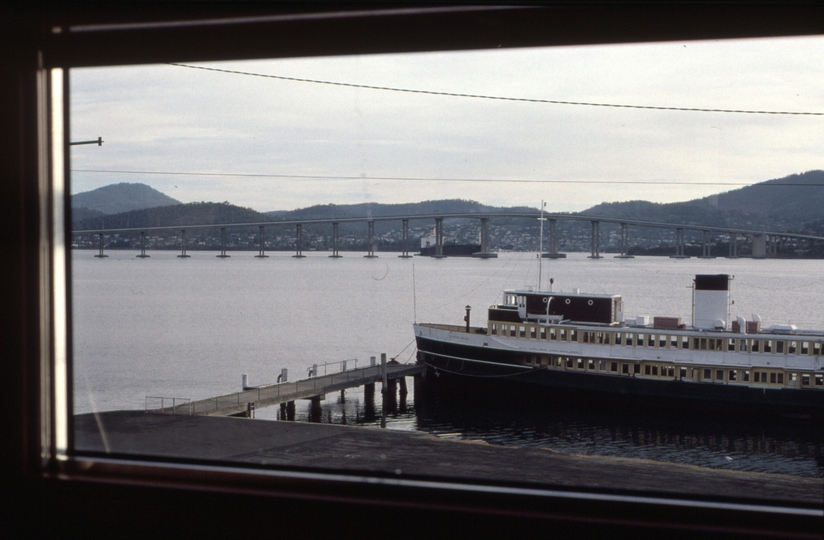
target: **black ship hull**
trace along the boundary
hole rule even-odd
[[[447,244],[442,246],[442,255],[445,257],[471,257],[476,253],[481,252],[481,246],[476,244]],[[420,251],[420,256],[425,256],[434,257],[436,254],[436,250],[435,246],[430,246],[428,247],[422,247]]]
[[[700,405],[715,408],[758,411],[769,410],[783,414],[824,415],[824,396],[821,392],[774,388],[756,388],[738,385],[717,384],[678,380],[655,380],[627,375],[600,374],[570,370],[531,366],[526,363],[526,353],[515,350],[505,350],[430,339],[417,336],[418,362],[428,366],[426,378],[436,384],[470,385],[491,382],[503,386],[518,386],[525,391],[551,393],[568,396],[650,400],[654,402],[662,402]]]

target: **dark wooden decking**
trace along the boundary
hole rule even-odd
[[[80,415],[74,418],[76,448],[80,452],[89,452],[201,460],[217,460],[222,462],[350,473],[388,473],[393,477],[409,479],[439,479],[449,481],[478,481],[539,487],[601,489],[648,493],[740,498],[765,501],[790,501],[810,503],[819,507],[824,496],[824,479],[729,470],[628,458],[563,453],[547,449],[509,447],[439,438],[428,434],[363,427],[233,418],[147,414],[142,411],[113,411]]]

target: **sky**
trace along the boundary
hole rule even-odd
[[[579,211],[603,202],[642,200],[663,203],[690,200],[797,173],[824,168],[824,76],[824,37],[754,40],[729,40],[313,58],[193,64],[187,65],[248,73],[230,73],[169,64],[75,69],[70,72],[71,141],[103,138],[104,144],[71,147],[71,194],[121,182],[143,182],[182,202],[225,201],[260,211],[287,210],[321,204],[400,203],[459,198],[496,206],[539,206],[543,199],[549,212]],[[816,115],[749,114],[563,104],[550,101],[641,106],[820,113]],[[429,91],[416,93],[366,87]]]

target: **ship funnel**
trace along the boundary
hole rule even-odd
[[[718,275],[696,275],[694,282],[693,305],[693,327],[701,329],[726,329],[726,322],[728,318],[729,300],[729,283],[731,276],[723,273]]]

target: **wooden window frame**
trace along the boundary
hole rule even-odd
[[[8,51],[0,82],[11,97],[4,100],[2,164],[10,174],[2,184],[2,228],[12,236],[7,277],[5,362],[3,368],[5,430],[1,467],[20,500],[37,503],[12,517],[8,527],[27,518],[48,522],[46,532],[85,531],[98,533],[101,519],[129,533],[162,530],[178,522],[190,532],[207,531],[209,510],[259,533],[271,533],[273,520],[244,521],[257,513],[272,511],[283,519],[278,532],[288,528],[289,512],[324,503],[327,515],[312,521],[313,534],[334,534],[345,523],[394,524],[411,514],[420,519],[406,520],[410,529],[421,530],[447,516],[461,518],[465,534],[500,524],[511,533],[534,531],[536,525],[571,533],[649,534],[650,538],[687,530],[731,534],[818,533],[821,517],[817,510],[789,503],[773,504],[624,493],[614,494],[550,488],[458,483],[444,479],[421,484],[389,478],[345,476],[331,473],[249,470],[219,465],[84,455],[57,447],[58,432],[71,418],[58,418],[55,352],[59,347],[60,299],[50,285],[60,278],[55,254],[65,238],[55,237],[55,208],[63,206],[48,171],[41,165],[51,161],[51,124],[40,112],[51,110],[49,76],[57,69],[127,64],[472,49],[650,41],[821,34],[819,6],[740,6],[559,5],[548,8],[469,7],[337,9],[285,7],[279,13],[264,5],[204,6],[90,6],[73,13],[61,5],[30,8],[19,13],[2,12],[3,35],[16,45]],[[163,510],[170,501],[178,503],[173,514]],[[119,517],[142,515],[141,519],[117,521]]]

